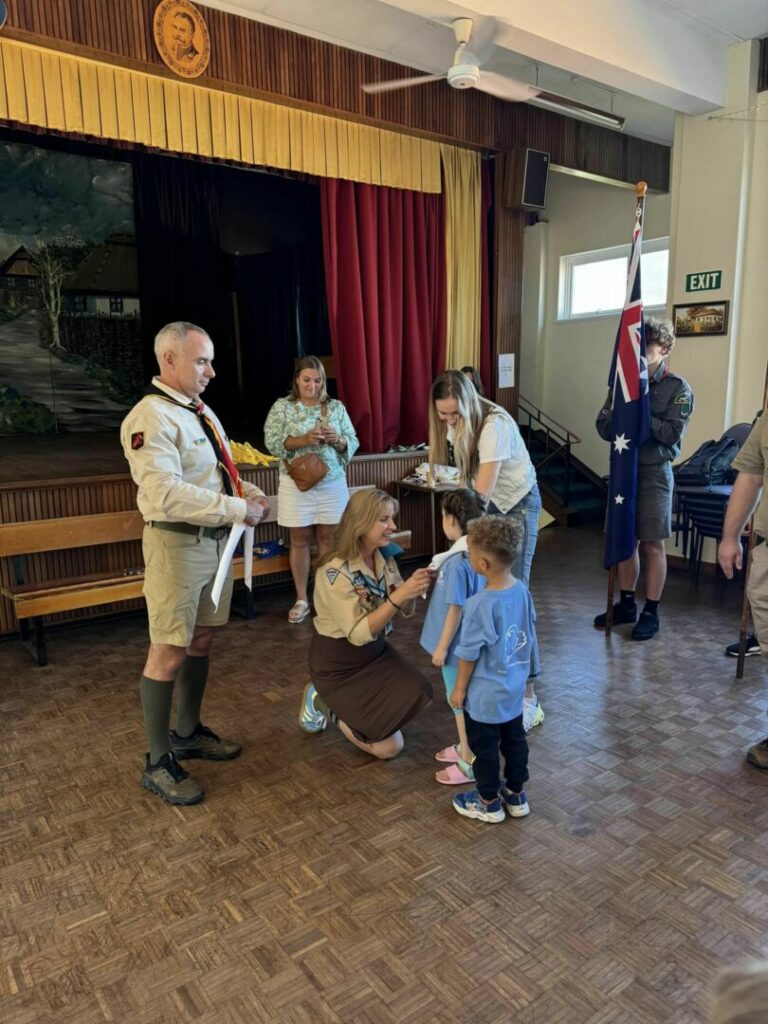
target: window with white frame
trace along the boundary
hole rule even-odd
[[[558,317],[561,321],[616,314],[624,307],[630,246],[628,244],[599,250],[568,255],[561,257]],[[669,252],[669,237],[644,241],[641,258],[641,278],[644,309],[648,311],[662,311],[666,305]]]

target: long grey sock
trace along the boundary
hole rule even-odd
[[[171,750],[169,735],[171,707],[174,689],[174,681],[160,681],[142,675],[140,685],[141,700],[151,763],[155,764],[163,755]]]
[[[176,676],[176,682],[178,695],[176,725],[176,733],[181,737],[190,737],[201,720],[201,708],[209,671],[209,657],[191,657],[187,654]]]

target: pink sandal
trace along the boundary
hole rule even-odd
[[[459,744],[455,744],[447,747],[440,751],[435,756],[435,760],[439,762],[452,764],[458,762],[460,758]]]
[[[460,760],[435,773],[435,780],[440,783],[446,785],[460,785],[474,782],[474,773],[472,767],[465,762]]]

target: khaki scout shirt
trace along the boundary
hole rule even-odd
[[[184,522],[199,526],[219,527],[244,522],[246,515],[246,502],[244,498],[227,495],[215,453],[194,410],[183,408],[156,395],[145,395],[130,411],[121,425],[121,441],[133,479],[138,487],[137,504],[145,521]],[[191,400],[155,378],[153,383],[176,401],[189,405]],[[228,440],[218,418],[207,406],[206,411],[228,448]],[[244,494],[256,496],[264,492],[243,480]]]
[[[375,640],[368,623],[368,614],[380,606],[386,599],[385,595],[402,584],[403,580],[393,559],[385,559],[377,549],[374,553],[374,575],[361,557],[345,562],[339,558],[333,558],[319,569],[316,574],[314,595],[316,614],[313,625],[320,635],[332,638],[345,638],[355,646],[362,646]],[[405,618],[413,614],[413,603],[409,607],[402,612]]]
[[[744,473],[761,476],[763,480],[763,493],[755,515],[755,532],[764,537],[768,536],[768,413],[763,412],[754,424],[744,444],[732,463],[732,468]]]

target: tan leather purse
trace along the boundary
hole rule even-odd
[[[312,452],[299,456],[286,463],[286,471],[301,492],[309,490],[325,477],[328,471],[328,467],[324,460],[316,453]]]

